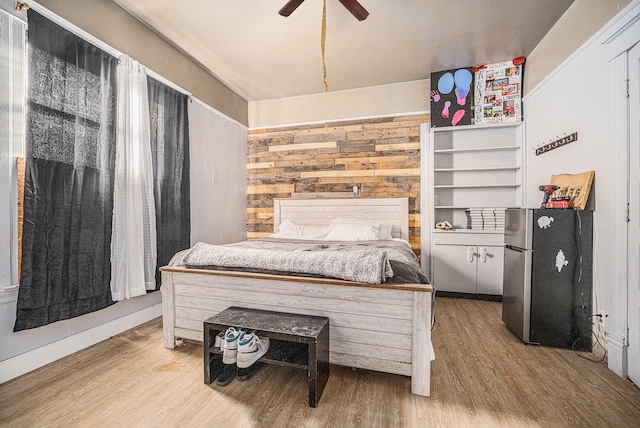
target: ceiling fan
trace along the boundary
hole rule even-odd
[[[344,6],[348,10],[360,21],[365,20],[370,13],[356,0],[339,0]],[[281,9],[279,12],[280,15],[287,17],[296,9],[297,9],[304,0],[289,0]]]

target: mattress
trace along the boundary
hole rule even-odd
[[[422,272],[418,259],[408,243],[404,240],[338,241],[306,240],[274,238],[263,238],[222,245],[214,245],[198,243],[194,247],[176,254],[169,265],[219,270],[242,271],[299,276],[334,278],[374,284],[384,282],[398,283],[429,284],[429,278]]]

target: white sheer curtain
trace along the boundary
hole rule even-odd
[[[111,248],[111,291],[113,300],[121,300],[145,294],[147,290],[154,290],[157,253],[156,240],[156,227],[151,150],[147,80],[145,67],[124,54],[119,58],[118,73],[118,97],[116,144],[116,158],[113,224]]]

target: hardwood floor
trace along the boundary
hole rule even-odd
[[[17,427],[175,427],[179,426],[236,427],[482,427],[486,426],[525,427],[625,427],[640,426],[640,390],[630,382],[619,378],[602,363],[587,361],[571,350],[525,345],[509,332],[501,321],[501,305],[494,302],[439,298],[433,335],[436,359],[432,364],[432,396],[422,397],[410,394],[410,379],[406,377],[335,366],[317,408],[309,408],[305,371],[267,365],[248,381],[234,381],[226,387],[203,384],[202,347],[190,343],[173,350],[163,348],[161,319],[155,320],[6,383],[0,386],[0,426]]]

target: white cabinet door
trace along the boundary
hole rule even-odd
[[[477,246],[451,245],[436,245],[434,253],[433,282],[436,291],[443,291],[476,294],[476,258]]]
[[[503,269],[504,247],[483,246],[479,246],[477,253],[477,294],[503,295]]]
[[[435,262],[433,268],[434,275],[433,284],[436,290],[440,291],[475,294],[502,295],[503,289],[503,270],[504,248],[496,246],[435,245]]]

